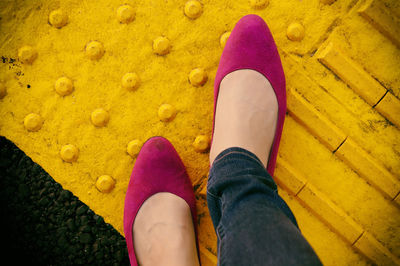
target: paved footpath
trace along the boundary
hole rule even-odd
[[[244,15],[254,13],[260,15],[269,25],[279,49],[287,80],[288,110],[274,179],[279,183],[279,192],[293,210],[303,233],[326,265],[400,265],[400,258],[400,2],[396,0],[207,0],[195,1],[162,0],[92,1],[70,0],[62,1],[48,0],[26,1],[5,0],[0,2],[0,24],[2,31],[0,38],[0,134],[8,139],[45,170],[58,185],[69,191],[84,204],[122,235],[124,197],[137,154],[143,142],[153,136],[163,136],[171,141],[183,159],[196,192],[201,258],[204,265],[215,265],[217,261],[216,238],[207,208],[205,196],[208,170],[208,151],[212,128],[213,102],[213,83],[222,50],[235,23]],[[46,196],[36,198],[45,206],[51,200]],[[48,184],[38,179],[29,186]]]

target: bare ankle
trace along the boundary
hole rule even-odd
[[[210,164],[211,166],[219,153],[228,148],[233,147],[241,147],[255,154],[265,166],[267,165],[270,151],[275,134],[278,110],[278,103],[273,88],[267,79],[261,74],[256,71],[247,69],[233,72],[227,75],[221,82],[216,111],[214,133],[212,146],[210,152]]]

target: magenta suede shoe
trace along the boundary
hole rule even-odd
[[[228,74],[234,71],[242,69],[251,69],[257,71],[262,74],[268,79],[272,86],[276,95],[278,104],[278,116],[275,137],[272,145],[268,163],[267,170],[271,176],[273,176],[275,168],[279,145],[283,128],[286,110],[286,88],[284,74],[279,54],[272,35],[268,27],[262,18],[256,15],[246,15],[238,21],[230,35],[222,54],[216,76],[214,86],[214,111],[213,134],[214,132],[215,114],[220,84],[223,78]]]
[[[178,196],[185,200],[190,208],[194,226],[196,239],[197,250],[199,255],[197,232],[197,218],[195,197],[191,181],[188,176],[184,165],[176,151],[170,142],[166,139],[162,137],[152,137],[144,143],[137,157],[131,176],[125,199],[124,216],[124,231],[131,265],[138,265],[135,254],[132,233],[133,226],[135,218],[142,204],[151,196],[159,192],[169,192]]]

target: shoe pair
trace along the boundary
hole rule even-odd
[[[152,137],[144,143],[134,165],[126,195],[124,211],[124,229],[131,265],[138,265],[134,251],[132,231],[135,218],[140,208],[146,199],[159,192],[169,192],[178,196],[185,200],[190,208],[195,230],[197,249],[199,255],[197,232],[197,221],[195,197],[192,185],[182,161],[171,143],[163,137]],[[222,54],[214,84],[214,122],[219,89],[222,79],[231,72],[242,69],[252,69],[262,74],[268,79],[274,90],[278,103],[278,116],[275,137],[273,142],[267,167],[268,172],[273,176],[286,110],[286,95],[284,74],[278,52],[275,43],[268,27],[261,17],[255,15],[247,15],[239,20],[229,38]]]

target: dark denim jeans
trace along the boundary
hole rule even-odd
[[[215,230],[218,237],[218,265],[232,265],[236,266],[245,265],[321,265],[320,261],[312,248],[300,232],[295,217],[287,205],[277,192],[277,186],[256,155],[242,148],[235,147],[224,150],[217,156],[210,170],[207,188],[207,198],[208,206]]]

